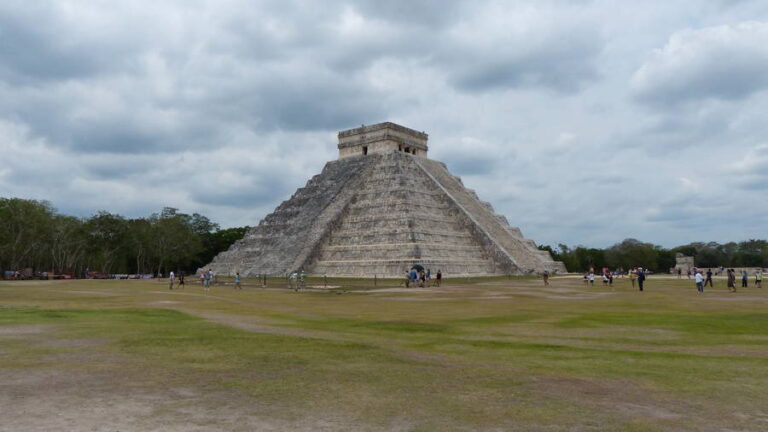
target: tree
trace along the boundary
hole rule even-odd
[[[90,255],[90,268],[96,269],[105,274],[111,274],[113,266],[121,257],[120,255],[125,251],[125,243],[128,226],[127,222],[122,216],[103,211],[93,216],[85,222],[84,227],[86,241],[87,239]]]
[[[51,270],[59,274],[68,272],[73,274],[77,273],[85,255],[86,245],[86,240],[83,222],[79,219],[71,216],[55,215],[51,221],[52,225],[48,241],[51,260]]]
[[[44,253],[46,240],[49,236],[49,231],[54,212],[49,202],[43,201],[26,200],[14,198],[8,199],[0,198],[0,261],[5,268],[16,269],[44,265],[43,261],[47,258]]]
[[[154,214],[148,219],[152,225],[152,239],[153,249],[156,254],[156,267],[158,275],[164,271],[188,267],[195,259],[202,249],[202,240],[193,230],[192,224],[193,218],[188,215],[179,212],[173,208],[164,208],[160,214]]]

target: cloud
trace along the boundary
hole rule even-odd
[[[602,37],[588,21],[574,22],[568,14],[569,7],[554,8],[545,6],[502,7],[497,5],[484,10],[457,25],[450,33],[450,42],[437,57],[447,66],[449,82],[464,91],[489,91],[514,88],[539,87],[567,93],[576,91],[598,77],[597,58],[603,46]]]
[[[760,146],[768,132],[763,76],[766,12],[761,2],[649,2],[642,7],[603,0],[525,0],[513,2],[333,0],[311,3],[296,0],[112,2],[83,4],[61,0],[26,1],[8,0],[0,4],[0,195],[49,200],[63,212],[83,216],[102,209],[136,218],[170,206],[207,215],[223,226],[254,225],[336,156],[336,131],[388,119],[430,133],[430,156],[443,162],[527,235],[542,243],[608,245],[628,236],[670,245],[698,240],[703,226],[713,222],[695,209],[675,214],[675,204],[706,191],[729,208],[740,208],[748,201],[756,214],[721,212],[718,234],[726,241],[744,232],[740,227],[759,227],[768,206],[751,198],[767,188]]]
[[[740,187],[748,191],[760,192],[761,193],[768,189],[768,144],[760,144],[749,150],[742,158],[731,163],[726,171],[730,173],[735,179],[735,186]]]
[[[632,77],[631,84],[634,95],[641,102],[653,105],[670,105],[705,99],[738,100],[768,88],[768,39],[768,22],[750,21],[732,25],[724,25],[694,30],[684,30],[673,33],[663,48],[655,50]]]

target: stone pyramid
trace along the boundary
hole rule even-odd
[[[283,275],[303,269],[309,274],[318,275],[360,277],[400,277],[416,263],[451,276],[522,275],[544,272],[558,273],[567,271],[562,263],[553,261],[548,252],[539,250],[533,241],[524,238],[520,230],[509,225],[505,217],[495,213],[490,204],[479,200],[474,191],[465,188],[460,178],[450,174],[444,164],[428,158],[427,134],[388,122],[339,132],[339,159],[327,163],[321,174],[315,176],[229,249],[215,257],[209,267],[219,274],[234,274],[237,270],[243,275]]]

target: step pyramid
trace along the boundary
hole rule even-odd
[[[219,254],[206,268],[212,268],[217,274],[268,275],[284,275],[301,270],[313,275],[361,277],[399,277],[416,264],[453,276],[522,275],[545,272],[560,273],[567,271],[563,264],[552,260],[548,252],[539,250],[534,242],[523,237],[519,228],[511,227],[504,216],[496,214],[489,203],[481,201],[473,191],[466,188],[459,177],[451,175],[444,164],[428,158],[427,134],[388,122],[339,132],[339,159],[327,163],[324,169],[226,251]]]

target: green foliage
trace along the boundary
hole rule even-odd
[[[650,269],[655,272],[665,272],[676,265],[675,254],[680,253],[687,256],[694,256],[697,266],[702,268],[729,267],[768,267],[768,241],[752,239],[744,242],[720,244],[715,242],[703,243],[699,242],[668,249],[634,239],[627,239],[604,250],[579,246],[571,248],[564,244],[559,244],[557,250],[547,245],[539,246],[539,249],[549,251],[555,260],[564,262],[568,270],[574,272],[586,271],[592,268],[608,267],[612,269],[641,267]]]
[[[222,230],[205,216],[195,213],[191,215],[180,213],[177,209],[168,207],[146,218],[127,219],[122,216],[103,211],[85,219],[57,214],[50,204],[44,201],[0,198],[0,269],[31,269],[35,271],[48,271],[57,274],[67,273],[80,276],[88,269],[94,274],[135,273],[166,273],[172,270],[193,271],[203,265],[244,235],[249,227],[233,228]]]

